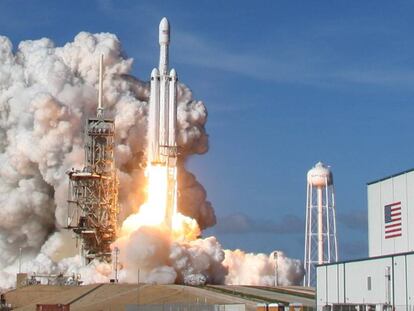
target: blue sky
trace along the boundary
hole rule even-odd
[[[306,173],[319,159],[331,165],[335,181],[337,204],[339,249],[341,259],[361,257],[367,255],[366,200],[366,182],[414,167],[413,115],[414,79],[414,1],[143,1],[15,1],[0,1],[0,33],[8,36],[16,46],[22,40],[50,37],[58,46],[72,40],[79,31],[116,33],[127,55],[134,58],[134,74],[145,81],[158,61],[158,24],[161,17],[167,16],[172,24],[171,63],[177,69],[180,79],[192,89],[196,98],[204,101],[209,111],[208,132],[210,136],[210,151],[205,155],[192,158],[188,166],[204,185],[219,218],[218,228],[208,230],[207,234],[216,234],[225,247],[266,252],[280,248],[291,256],[302,259],[306,188]]]

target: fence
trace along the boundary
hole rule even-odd
[[[414,311],[414,305],[392,305],[380,303],[379,304],[369,303],[364,303],[362,304],[331,304],[322,306],[318,306],[314,311]]]
[[[125,306],[125,311],[245,311],[245,304],[144,304],[140,305],[136,304],[130,304]]]

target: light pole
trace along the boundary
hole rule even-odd
[[[118,247],[116,247],[114,248],[115,254],[115,282],[118,283],[118,256],[119,252],[120,252]]]
[[[19,273],[21,273],[22,256],[22,249],[20,246],[19,251]]]
[[[387,266],[385,270],[386,286],[387,291],[386,296],[386,303],[389,305],[391,305],[391,267],[389,266]]]
[[[279,286],[278,285],[278,253],[276,250],[273,254],[273,255],[275,262],[275,281],[274,279],[275,287]]]

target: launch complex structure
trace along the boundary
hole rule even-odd
[[[118,201],[118,181],[114,159],[114,140],[115,128],[114,119],[104,119],[103,96],[103,55],[100,56],[99,71],[99,88],[97,116],[87,120],[85,132],[85,167],[81,170],[72,169],[68,172],[69,178],[68,213],[68,224],[67,228],[72,230],[75,234],[84,264],[88,263],[96,258],[107,262],[111,262],[111,252],[110,245],[116,239],[117,229]]]
[[[85,265],[95,259],[111,262],[111,245],[117,237],[118,195],[118,180],[114,158],[114,142],[115,126],[113,119],[104,118],[103,97],[103,55],[101,55],[99,69],[99,89],[97,113],[96,117],[87,119],[85,134],[85,167],[80,170],[73,169],[69,171],[68,222],[67,229],[73,230]],[[160,53],[159,68],[154,68],[151,74],[149,109],[147,138],[148,138],[147,162],[148,166],[161,168],[166,182],[166,191],[161,191],[158,195],[164,208],[164,225],[172,231],[173,225],[173,216],[177,208],[177,158],[178,154],[176,138],[177,116],[177,75],[174,69],[168,72],[168,50],[170,39],[170,27],[167,18],[162,18],[159,27],[159,35]]]

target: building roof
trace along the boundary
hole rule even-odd
[[[385,255],[369,257],[364,258],[354,259],[342,261],[333,262],[319,265],[316,266],[318,267],[327,266],[331,265],[342,264],[364,261],[373,260],[386,258],[399,256],[410,255],[414,254],[414,251],[410,251],[408,252],[396,253]]]
[[[406,170],[389,176],[369,182],[366,184],[369,185],[374,184],[388,179],[402,175],[410,172],[414,171],[414,168],[413,168]]]

